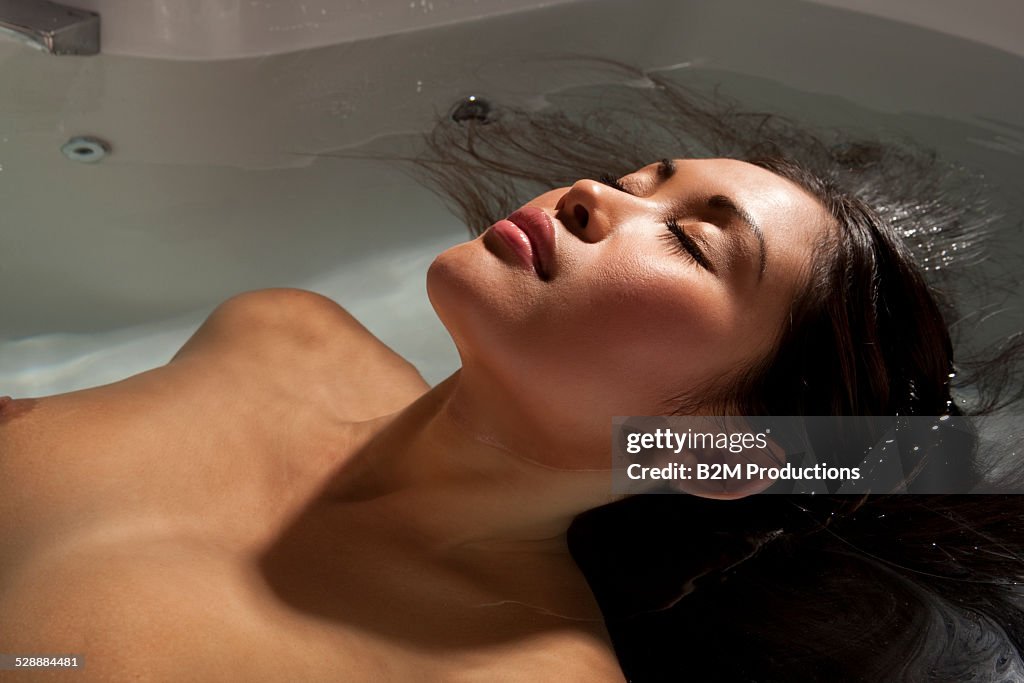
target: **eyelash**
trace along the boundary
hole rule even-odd
[[[603,173],[598,177],[598,181],[618,191],[630,194],[627,189],[623,186],[617,178],[607,173]]]
[[[675,219],[668,219],[666,222],[668,232],[662,234],[662,238],[668,243],[671,249],[677,253],[687,255],[692,258],[695,262],[706,270],[713,271],[713,269],[705,256],[696,243],[694,239],[687,234],[678,224]]]
[[[671,218],[666,220],[667,233],[663,233],[662,236],[674,252],[689,257],[706,270],[712,270],[709,262],[695,242],[679,225],[675,219]],[[618,179],[609,174],[600,174],[598,181],[618,191],[631,194],[621,183]]]

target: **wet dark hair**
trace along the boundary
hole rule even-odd
[[[798,184],[819,200],[831,217],[835,229],[813,248],[810,274],[774,344],[775,353],[730,381],[716,393],[704,387],[698,394],[720,404],[722,414],[749,415],[927,415],[960,414],[950,395],[950,380],[955,376],[952,344],[942,310],[906,248],[875,211],[863,201],[843,192],[834,182],[823,179],[790,160],[778,157],[748,160]]]
[[[745,111],[732,101],[649,74],[631,73],[628,86],[602,90],[598,107],[574,108],[571,102],[533,112],[504,110],[495,115],[445,120],[433,131],[416,163],[421,177],[478,233],[540,192],[587,177],[622,176],[661,157],[728,157],[747,160],[790,180],[817,197],[836,228],[815,247],[811,274],[778,336],[774,354],[726,379],[673,397],[675,412],[686,413],[698,403],[738,415],[934,415],[991,414],[1020,400],[1020,335],[982,348],[951,337],[949,320],[956,320],[952,284],[966,277],[947,256],[951,250],[965,263],[981,248],[993,218],[969,174],[906,141],[850,140],[840,132],[811,129],[781,116]],[[727,502],[684,496],[637,496],[582,514],[569,530],[570,547],[599,602],[628,680],[775,681],[1024,680],[1024,608],[1024,498],[1012,496],[758,496]],[[1017,462],[1010,462],[1002,474],[1019,477]],[[968,442],[963,456],[972,463],[975,447]]]

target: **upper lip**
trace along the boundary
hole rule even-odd
[[[521,229],[529,240],[534,254],[539,273],[543,279],[549,279],[554,275],[555,259],[555,229],[553,219],[541,209],[536,207],[526,207],[515,211],[507,219]]]

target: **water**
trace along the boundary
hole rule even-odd
[[[997,224],[997,252],[1009,264],[1024,258],[1018,217],[1024,214],[1024,197],[1018,191],[1024,172],[1024,78],[1020,57],[936,32],[791,0],[771,4],[739,0],[710,3],[643,0],[624,5],[610,0],[551,7],[525,13],[261,59],[182,63],[101,56],[93,60],[61,60],[0,44],[0,203],[5,209],[0,238],[0,394],[44,395],[110,382],[166,362],[217,303],[242,290],[276,286],[307,287],[338,300],[435,383],[456,367],[457,358],[424,295],[425,270],[435,253],[466,235],[436,199],[391,165],[318,156],[410,139],[467,94],[480,94],[497,103],[540,109],[581,93],[596,98],[610,83],[642,88],[645,82],[565,57],[595,56],[674,73],[707,87],[714,83],[752,109],[773,110],[815,123],[909,137],[987,176],[994,209],[1011,217]],[[1024,328],[1020,289],[971,310],[960,324],[971,331],[982,322],[989,339]],[[112,141],[113,154],[91,169],[73,165],[56,152],[68,136],[91,133]]]
[[[385,251],[352,265],[345,265],[294,285],[322,293],[341,303],[360,321],[372,321],[370,328],[377,336],[416,366],[427,381],[435,385],[458,367],[458,357],[446,331],[437,319],[426,298],[425,277],[427,268],[437,253],[464,238],[466,234],[460,231],[447,238],[420,243],[409,249]],[[156,323],[91,334],[50,334],[6,342],[0,346],[0,392],[16,396],[41,396],[113,382],[166,363],[202,322],[209,310]]]

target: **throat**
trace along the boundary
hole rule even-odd
[[[381,508],[378,500],[340,507],[321,504],[300,517],[259,562],[264,579],[278,597],[295,610],[331,622],[338,622],[424,647],[480,647],[480,638],[517,640],[541,633],[568,629],[601,635],[604,628],[601,613],[582,573],[564,548],[564,539],[525,544],[468,544],[445,548],[428,543],[404,522],[397,510]]]

